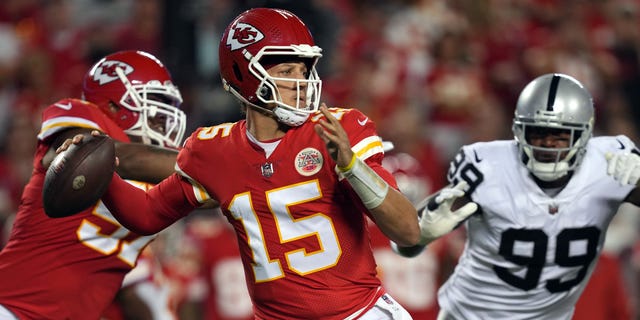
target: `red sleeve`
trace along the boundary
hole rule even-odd
[[[43,109],[41,128],[38,137],[39,141],[46,141],[57,133],[70,128],[79,128],[96,129],[106,133],[115,140],[128,142],[130,140],[120,127],[104,113],[94,104],[84,101],[76,99],[63,99]]]
[[[355,153],[383,179],[393,188],[399,190],[396,180],[390,172],[382,166],[382,161],[384,157],[384,149],[382,144],[382,140],[378,135],[376,129],[376,124],[367,116],[357,109],[344,109],[345,113],[340,119],[341,124],[349,136],[350,142]]]
[[[114,217],[129,230],[142,235],[150,235],[161,231],[194,210],[195,206],[191,204],[183,192],[183,188],[191,188],[191,185],[175,173],[146,192],[128,183],[114,173],[112,180],[102,200]]]

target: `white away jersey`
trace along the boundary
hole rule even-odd
[[[584,159],[566,187],[554,197],[547,196],[536,184],[519,160],[518,148],[514,140],[477,143],[463,147],[450,166],[448,178],[453,184],[462,179],[470,184],[469,196],[481,207],[481,213],[475,214],[466,221],[468,240],[454,273],[439,291],[439,305],[454,319],[570,319],[579,296],[585,287],[602,249],[606,230],[618,207],[633,187],[621,185],[606,173],[605,152],[621,152],[622,147],[628,151],[636,147],[626,136],[598,137],[590,139]]]

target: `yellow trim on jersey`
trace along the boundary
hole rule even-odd
[[[196,181],[187,174],[179,167],[177,163],[176,163],[174,167],[177,173],[184,177],[189,181],[192,186],[192,188],[194,196],[199,203],[204,203],[208,201],[208,200],[212,200],[212,198],[208,193],[203,186]]]
[[[199,203],[204,203],[209,200],[212,198],[208,195],[208,194],[202,187],[198,186],[197,186],[192,183],[193,191],[196,198]]]
[[[359,159],[365,160],[374,155],[380,153],[384,153],[383,143],[379,136],[371,136],[362,140],[352,147],[352,149]]]
[[[98,124],[92,121],[83,118],[75,117],[58,117],[51,119],[44,122],[42,124],[40,132],[37,137],[40,140],[44,140],[54,134],[64,129],[72,127],[78,127],[82,128],[102,130]]]

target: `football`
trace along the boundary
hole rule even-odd
[[[87,209],[98,201],[106,190],[111,180],[115,167],[115,146],[113,140],[105,135],[94,136],[86,135],[80,144],[73,144],[66,150],[57,155],[52,162],[46,173],[43,189],[43,205],[46,215],[53,218],[66,217]]]

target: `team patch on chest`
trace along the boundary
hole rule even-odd
[[[305,148],[299,152],[296,156],[294,165],[298,173],[304,176],[310,176],[320,171],[322,167],[323,163],[323,157],[320,151],[314,148]]]

